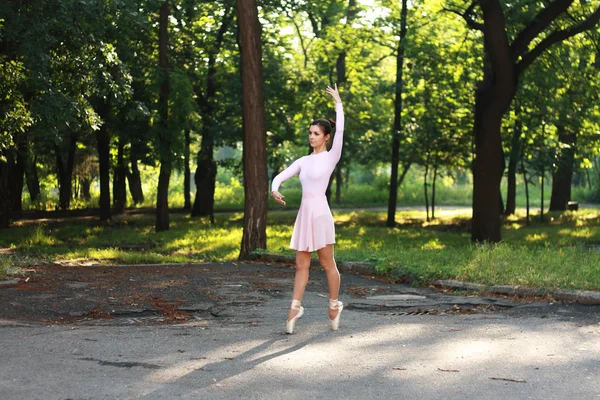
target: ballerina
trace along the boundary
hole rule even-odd
[[[273,179],[271,195],[279,204],[285,205],[284,196],[278,191],[282,182],[298,174],[302,188],[302,200],[294,226],[290,247],[296,250],[296,270],[291,305],[286,326],[286,333],[293,333],[296,321],[305,313],[301,304],[308,278],[312,251],[316,251],[321,265],[326,273],[329,291],[329,317],[332,330],[338,330],[343,303],[338,300],[340,285],[340,275],[334,259],[335,226],[325,193],[331,176],[341,156],[343,140],[344,118],[342,103],[336,84],[333,89],[328,86],[326,91],[336,101],[336,120],[317,119],[310,124],[308,137],[312,153],[297,160]],[[335,128],[335,132],[331,149],[327,151],[327,144]]]

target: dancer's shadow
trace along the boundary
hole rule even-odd
[[[173,382],[166,383],[160,388],[137,399],[155,399],[161,399],[171,396],[181,396],[199,391],[212,385],[215,385],[224,380],[246,372],[263,363],[281,356],[292,353],[303,348],[308,344],[314,344],[319,342],[325,338],[331,336],[331,332],[325,331],[282,350],[253,359],[254,356],[267,350],[273,344],[287,339],[272,339],[254,347],[239,355],[233,360],[226,360],[210,363],[183,376]]]

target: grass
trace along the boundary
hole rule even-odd
[[[523,214],[504,220],[503,242],[495,245],[472,245],[468,231],[470,211],[439,211],[436,221],[426,222],[423,211],[404,211],[397,214],[397,228],[385,228],[386,212],[334,211],[337,235],[336,256],[338,260],[366,261],[375,264],[379,273],[395,278],[409,280],[417,284],[425,284],[436,279],[456,279],[486,284],[519,285],[529,287],[600,290],[600,210],[586,209],[578,212],[550,213],[544,223],[537,216],[529,226],[525,224]],[[194,219],[184,215],[171,215],[171,230],[159,233],[154,232],[154,215],[118,217],[108,225],[101,225],[94,219],[78,219],[67,222],[26,223],[0,232],[0,247],[11,249],[9,256],[1,255],[4,259],[16,264],[53,260],[59,261],[111,263],[155,263],[235,260],[238,256],[242,233],[243,214],[239,213],[216,214],[216,224],[212,225],[205,219]],[[296,211],[278,211],[269,213],[268,229],[268,252],[291,255],[295,254],[288,247]]]

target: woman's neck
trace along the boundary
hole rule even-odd
[[[313,148],[313,154],[317,154],[328,151],[325,143],[323,145],[318,147],[319,148]]]

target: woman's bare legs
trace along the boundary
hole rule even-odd
[[[329,299],[338,300],[340,285],[340,275],[334,259],[334,249],[333,244],[329,244],[324,248],[317,250],[317,252],[321,265],[325,271],[328,283],[329,293]],[[329,308],[329,317],[332,321],[336,317],[339,311]]]
[[[305,288],[308,282],[311,257],[311,252],[297,251],[296,254],[296,271],[294,281],[294,285],[292,299],[301,301],[305,292]],[[288,320],[290,320],[296,316],[299,312],[299,310],[290,309],[288,316]]]

